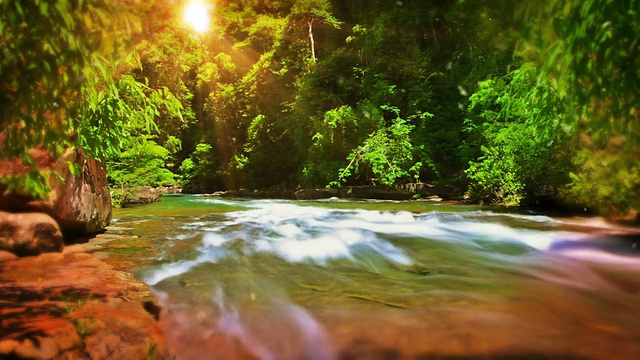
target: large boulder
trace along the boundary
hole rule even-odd
[[[81,149],[70,150],[58,161],[56,169],[65,181],[61,182],[55,178],[52,179],[52,189],[46,201],[53,212],[52,215],[58,222],[63,231],[78,233],[93,233],[103,230],[109,225],[112,214],[111,198],[105,169],[98,161],[86,158]],[[81,168],[79,176],[74,176],[68,165],[69,161],[77,165]]]
[[[160,188],[155,188],[148,186],[141,187],[129,190],[123,202],[123,206],[130,205],[136,205],[147,204],[159,201],[160,197],[162,194],[161,190],[157,190]]]
[[[138,205],[147,204],[159,201],[161,196],[167,194],[177,194],[182,192],[182,188],[177,185],[166,185],[157,187],[146,186],[131,188],[120,189],[124,194],[121,204],[124,208],[131,205]]]
[[[81,149],[68,149],[58,161],[53,164],[47,154],[38,154],[34,156],[40,168],[51,168],[61,177],[50,176],[51,190],[45,200],[35,200],[22,194],[8,194],[0,195],[0,210],[17,211],[39,211],[50,215],[56,220],[64,233],[87,234],[98,232],[102,230],[109,224],[112,214],[111,199],[104,166],[95,160],[87,158]],[[21,170],[20,166],[5,166],[0,166],[0,175],[13,175]],[[77,176],[72,173],[69,163],[77,164],[80,171]]]
[[[0,211],[0,250],[7,251],[20,256],[36,255],[49,252],[59,252],[63,250],[64,246],[62,234],[55,220],[48,215],[41,213],[17,213],[17,214]]]

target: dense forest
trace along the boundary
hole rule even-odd
[[[548,0],[544,1],[434,0],[218,0],[209,4],[210,26],[200,30],[188,25],[181,14],[188,0],[119,1],[45,0],[27,2],[0,0],[0,98],[2,159],[18,159],[31,166],[30,150],[40,145],[56,157],[67,146],[81,146],[90,156],[105,162],[116,200],[124,190],[145,185],[181,184],[187,192],[209,192],[225,189],[268,189],[360,185],[391,185],[420,182],[446,185],[479,201],[509,204],[551,202],[610,215],[633,215],[640,197],[640,22],[640,0]],[[28,176],[3,178],[10,191],[23,190],[37,194],[46,191],[45,175],[35,169]]]

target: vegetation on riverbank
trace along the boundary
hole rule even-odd
[[[468,189],[475,200],[514,204],[544,201],[582,207],[604,214],[632,214],[640,196],[638,78],[640,71],[639,0],[590,0],[506,1],[497,6],[491,1],[361,1],[303,0],[281,1],[241,0],[212,2],[210,28],[198,34],[186,26],[180,16],[183,3],[160,0],[127,6],[101,2],[41,0],[32,4],[1,2],[0,33],[4,59],[0,73],[3,159],[17,159],[33,167],[30,150],[41,145],[55,156],[67,145],[82,146],[89,155],[106,162],[113,189],[183,183],[186,191],[207,192],[224,189],[302,188],[347,185],[388,185],[412,182],[459,184],[461,193]],[[10,191],[25,190],[39,195],[46,191],[41,171],[3,179]]]

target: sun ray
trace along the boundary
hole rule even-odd
[[[189,0],[183,11],[182,17],[185,24],[197,32],[204,32],[208,31],[211,25],[211,21],[210,12],[212,5],[207,3],[202,0]]]

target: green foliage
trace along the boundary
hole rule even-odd
[[[303,169],[303,183],[313,186],[326,185],[335,179],[335,175],[343,165],[343,161],[350,153],[354,144],[362,143],[370,133],[379,128],[382,120],[382,116],[368,117],[362,115],[358,116],[358,112],[348,106],[341,107],[327,111],[321,121],[313,121],[312,125],[316,132],[313,136],[306,163]]]
[[[140,187],[145,186],[157,186],[172,185],[176,184],[176,175],[166,168],[169,152],[164,148],[158,145],[153,141],[148,140],[144,142],[137,144],[119,154],[111,160],[107,162],[107,169],[109,182],[112,189],[112,201],[115,206],[119,206],[126,201],[127,197],[134,192]]]
[[[578,150],[573,160],[571,180],[560,196],[569,203],[594,210],[602,214],[623,214],[635,208],[633,202],[640,198],[640,191],[634,178],[638,173],[634,155],[638,153],[640,135],[640,124],[638,75],[640,71],[640,28],[638,24],[640,1],[588,0],[584,1],[558,0],[543,5],[530,1],[523,7],[524,17],[528,22],[523,53],[539,62],[538,83],[553,89],[557,96],[553,99],[543,99],[542,104],[560,104],[565,118],[564,126],[576,136],[574,143]]]
[[[155,343],[151,344],[150,345],[147,352],[146,359],[147,360],[152,360],[154,355],[157,351],[157,344]]]
[[[133,181],[132,177],[157,166],[157,161],[166,157],[137,136],[157,130],[155,119],[163,112],[182,120],[182,105],[167,88],[153,89],[129,75],[118,74],[118,68],[132,64],[132,59],[120,57],[131,33],[139,26],[137,20],[126,6],[112,7],[109,2],[92,2],[76,1],[52,2],[44,0],[25,4],[7,1],[0,3],[2,9],[0,33],[3,55],[0,83],[2,87],[1,111],[4,115],[1,130],[4,150],[2,154],[4,159],[20,159],[32,169],[26,177],[12,177],[2,180],[8,185],[8,191],[24,192],[42,197],[48,192],[48,171],[37,170],[30,154],[32,149],[41,146],[55,158],[68,146],[80,146],[87,155],[100,161],[115,160],[122,167],[130,169],[132,165],[122,165],[128,161],[143,161],[151,158],[150,163],[136,163],[137,169],[124,177],[121,169],[110,177],[118,186],[147,179],[151,175],[145,175]],[[132,153],[151,153],[136,157]],[[121,151],[130,148],[131,152]],[[178,146],[174,140],[172,146]]]
[[[128,8],[99,2],[41,0],[33,3],[0,1],[0,87],[2,159],[18,159],[33,168],[32,150],[39,145],[56,156],[68,145],[82,146],[91,157],[108,161],[111,185],[118,188],[176,182],[178,171],[188,185],[200,190],[225,187],[317,186],[328,182],[358,184],[390,184],[421,179],[432,181],[467,180],[477,199],[515,204],[548,188],[558,189],[565,200],[575,204],[591,200],[596,208],[625,212],[639,196],[635,158],[640,141],[637,80],[640,70],[638,13],[640,0],[565,0],[506,2],[497,8],[490,0],[447,2],[431,0],[394,2],[353,0],[334,2],[326,0],[269,1],[244,0],[219,2],[214,9],[215,32],[196,37],[178,26],[176,5],[166,1],[141,4],[144,32],[133,35],[141,66],[120,56],[130,35],[141,26]],[[20,177],[4,177],[11,191],[45,194],[45,172],[33,170]],[[513,15],[517,9],[523,13],[524,28]],[[523,42],[513,57],[520,30]],[[342,28],[340,18],[351,25]],[[417,114],[402,119],[399,114]]]
[[[383,106],[383,109],[392,112],[395,116],[390,126],[381,128],[374,132],[359,146],[354,149],[348,157],[349,164],[345,168],[339,169],[338,180],[331,185],[339,185],[352,175],[372,175],[376,177],[369,180],[374,184],[393,185],[402,180],[419,181],[419,172],[422,162],[414,162],[413,156],[414,146],[411,142],[410,134],[413,128],[405,119],[401,118],[399,109],[395,107]],[[424,112],[420,117],[431,117],[434,115]]]
[[[495,146],[490,148],[482,147],[483,155],[475,162],[470,163],[467,173],[471,181],[471,185],[470,189],[474,197],[478,199],[485,199],[489,198],[491,201],[509,205],[518,205],[524,196],[525,186],[522,177],[527,175],[521,173],[519,166],[518,160],[512,149],[501,149]]]
[[[182,163],[179,168],[180,173],[183,174],[186,179],[192,178],[194,174],[196,170],[197,170],[196,165],[192,159],[190,158],[186,158]]]
[[[371,135],[370,142],[378,147],[398,147],[388,129],[394,122],[380,114],[380,104],[395,104],[403,114],[417,114],[424,108],[436,109],[434,121],[423,115],[407,118],[405,125],[410,126],[411,155],[423,163],[417,172],[432,181],[441,176],[459,177],[466,162],[460,160],[460,145],[465,135],[462,131],[466,98],[458,89],[462,87],[473,93],[476,82],[506,66],[516,37],[511,24],[504,21],[501,11],[488,2],[461,2],[452,7],[435,1],[394,3],[351,0],[340,4],[325,1],[307,0],[266,2],[241,0],[219,3],[215,8],[216,40],[210,42],[207,51],[217,52],[216,58],[196,71],[199,83],[204,84],[209,80],[209,95],[203,109],[205,114],[195,143],[204,142],[213,145],[211,161],[220,165],[218,173],[227,187],[318,186],[331,181],[349,155]],[[349,182],[370,183],[366,173],[375,178],[373,168],[363,162],[361,177],[351,176]],[[398,175],[397,181],[414,180],[413,176]],[[348,19],[351,28],[341,27],[339,19]],[[495,33],[500,33],[504,42],[496,41]],[[509,13],[514,9],[510,4],[503,12]],[[477,53],[482,55],[481,61],[475,61]],[[394,168],[390,173],[402,174]]]
[[[556,0],[542,6],[533,2],[527,6],[529,23],[527,38],[530,46],[535,46],[541,59],[540,79],[556,89],[561,99],[571,111],[568,115],[574,127],[581,121],[585,121],[594,140],[602,144],[606,143],[608,138],[616,133],[628,137],[629,145],[636,147],[640,132],[638,101],[640,94],[638,75],[640,71],[640,0],[587,0],[583,1],[569,0]]]
[[[177,117],[170,112],[160,111],[156,119],[158,127],[158,141],[163,146],[167,135],[181,135],[188,125],[195,122],[197,109],[194,105],[196,89],[206,89],[212,77],[217,69],[212,69],[212,64],[206,67],[204,65],[207,54],[199,40],[190,35],[186,30],[174,27],[163,28],[158,26],[146,25],[150,27],[140,39],[136,39],[136,50],[139,55],[141,67],[132,71],[133,75],[140,81],[145,80],[151,88],[165,88],[174,95],[183,108],[182,117]],[[147,16],[154,17],[153,12]]]
[[[128,75],[124,75],[114,85],[108,93],[94,89],[87,92],[91,99],[89,107],[83,109],[83,125],[79,130],[79,145],[92,153],[95,158],[106,162],[109,183],[111,187],[117,189],[112,196],[114,204],[118,205],[126,199],[128,193],[142,186],[158,186],[168,184],[174,184],[176,175],[166,168],[169,164],[171,152],[155,142],[152,135],[157,129],[155,119],[163,111],[181,119],[182,104],[166,89],[153,90]],[[175,152],[182,146],[180,140],[170,136],[166,146]],[[102,148],[105,143],[108,147]]]
[[[215,157],[214,151],[211,145],[204,143],[199,143],[189,157],[182,162],[179,168],[179,172],[182,176],[186,184],[187,189],[191,188],[197,192],[208,192],[217,189],[212,189],[210,184],[214,184],[212,180],[217,176],[218,167],[214,161]]]
[[[468,180],[476,198],[514,204],[549,189],[562,189],[563,196],[574,203],[597,197],[598,207],[627,208],[636,197],[635,170],[630,158],[617,153],[637,154],[638,114],[638,0],[595,0],[510,1],[497,6],[489,0],[447,2],[426,0],[396,2],[352,0],[337,2],[321,0],[270,1],[241,0],[219,2],[215,8],[215,32],[199,39],[169,25],[154,25],[140,40],[142,71],[133,73],[139,83],[146,76],[152,89],[167,85],[185,109],[185,122],[179,122],[160,107],[157,132],[151,129],[156,144],[172,152],[173,159],[165,160],[165,167],[179,168],[190,184],[229,187],[318,186],[338,177],[338,182],[390,184],[419,178],[428,181]],[[524,13],[525,26],[514,15],[516,9]],[[514,56],[520,30],[525,36]],[[619,146],[610,144],[616,138],[625,139]],[[608,189],[621,189],[617,197]],[[603,181],[599,191],[592,184]],[[399,114],[418,114],[402,119]],[[395,104],[380,110],[380,104]],[[340,26],[343,19],[350,26]]]
[[[111,187],[118,190],[116,196],[112,196],[116,205],[125,200],[129,192],[143,186],[156,186],[172,185],[176,184],[176,175],[166,168],[167,162],[169,159],[169,151],[155,143],[154,141],[146,139],[139,143],[131,144],[131,146],[107,162],[107,169],[109,180]]]
[[[85,95],[88,101],[87,105],[81,109],[78,114],[83,121],[78,129],[79,140],[78,145],[98,160],[103,161],[119,154],[122,149],[141,141],[135,137],[142,134],[150,134],[158,129],[154,120],[164,110],[181,119],[182,104],[165,88],[154,90],[142,83],[137,81],[130,75],[124,75],[118,80],[111,84],[107,90],[103,90],[96,86],[87,88]]]
[[[306,21],[321,21],[335,28],[339,28],[341,22],[335,18],[330,9],[331,5],[329,0],[295,0],[291,10],[290,16],[296,18],[302,18]]]
[[[256,15],[255,22],[246,29],[247,37],[243,42],[237,44],[236,46],[250,46],[261,52],[269,51],[272,45],[282,37],[286,23],[286,19],[264,14]]]
[[[341,26],[341,22],[333,16],[330,10],[330,4],[329,0],[295,0],[288,18],[293,26],[298,25],[301,23],[308,29],[308,34],[311,56],[310,58],[313,64],[317,63],[316,46],[316,37],[314,33],[314,24],[316,21],[325,23],[337,29]]]
[[[465,171],[471,182],[470,189],[474,198],[509,204],[518,204],[528,194],[535,193],[544,186],[551,186],[557,187],[565,182],[568,169],[569,150],[566,143],[570,137],[562,128],[562,115],[550,100],[554,95],[553,90],[541,85],[536,85],[536,68],[530,63],[525,63],[506,77],[488,80],[480,83],[480,89],[470,97],[470,104],[465,122],[466,130],[469,134],[464,151],[470,158],[470,167]],[[472,158],[478,153],[477,160]]]
[[[111,74],[117,55],[123,52],[128,33],[138,28],[137,20],[133,15],[129,6],[113,7],[109,1],[86,2],[81,0],[63,1],[42,0],[33,2],[0,1],[0,111],[2,118],[0,125],[0,137],[3,150],[0,155],[0,160],[19,160],[32,169],[27,176],[19,175],[1,179],[10,192],[22,192],[42,198],[48,190],[48,174],[37,169],[31,154],[36,147],[41,147],[55,159],[69,146],[76,145],[76,138],[81,142],[85,141],[83,130],[91,125],[83,115],[96,99],[91,97],[91,93],[111,91],[113,84]],[[112,143],[97,140],[87,154],[98,157],[112,148]],[[107,128],[111,119],[105,117],[104,122]]]
[[[90,334],[89,324],[90,325],[95,322],[95,318],[92,316],[78,316],[77,312],[82,310],[85,305],[91,298],[91,293],[85,298],[79,298],[73,303],[71,303],[66,300],[62,301],[63,306],[65,315],[71,320],[79,335],[83,338]]]
[[[625,149],[628,140],[620,136],[615,136],[610,139],[605,147],[597,146],[592,142],[584,144],[573,160],[578,170],[570,174],[570,181],[568,185],[561,189],[561,196],[564,201],[573,206],[586,208],[591,211],[605,215],[626,216],[635,213],[640,196],[637,189],[640,185],[640,165],[636,162],[640,153],[640,149],[629,150]]]
[[[511,62],[518,26],[512,15],[517,3],[509,1],[498,8],[488,0],[448,2],[431,0],[394,2],[351,0],[340,2],[325,0],[267,1],[245,0],[217,2],[212,33],[197,36],[182,28],[177,17],[179,3],[163,0],[136,4],[140,23],[124,5],[76,0],[59,4],[46,0],[28,4],[2,1],[0,40],[2,44],[2,106],[3,113],[19,115],[3,118],[3,134],[14,157],[23,157],[25,164],[31,165],[30,150],[41,143],[54,153],[73,143],[83,147],[92,157],[108,161],[111,185],[118,189],[178,180],[174,174],[181,173],[186,185],[203,192],[223,187],[322,186],[339,176],[339,182],[388,184],[419,179],[434,181],[464,178],[466,164],[474,162],[468,176],[485,189],[504,188],[519,198],[537,183],[544,183],[540,170],[563,140],[556,122],[566,105],[563,92],[550,82],[557,72],[524,81],[501,77]],[[13,187],[41,193],[42,172],[30,172],[25,181],[7,180]],[[122,60],[123,43],[134,44],[137,55]],[[504,175],[507,180],[491,185],[487,180]],[[37,120],[20,120],[24,114],[36,114]],[[35,46],[27,40],[35,39],[48,46]],[[492,81],[478,86],[490,74]],[[556,15],[558,25],[567,19]],[[419,114],[402,119],[399,114]]]

